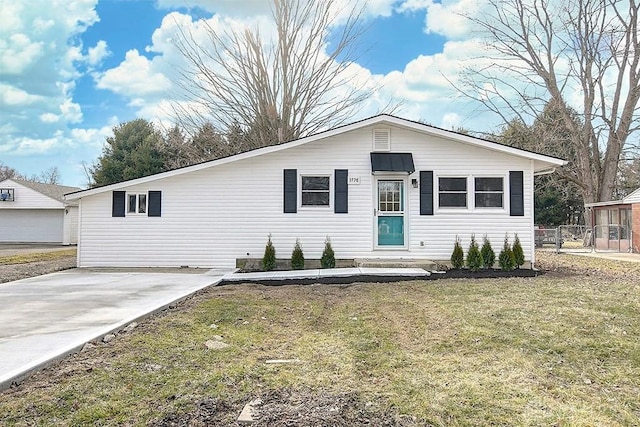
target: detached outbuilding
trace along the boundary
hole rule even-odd
[[[0,181],[0,243],[39,243],[71,245],[77,243],[78,225],[78,203],[74,201],[66,201],[63,194],[80,190],[80,188],[40,183],[13,178]]]
[[[146,177],[68,194],[66,200],[80,203],[78,266],[169,266],[234,267],[238,258],[261,258],[269,234],[279,257],[288,258],[298,237],[307,259],[320,258],[326,237],[330,237],[337,259],[402,259],[449,260],[457,235],[466,249],[473,233],[479,241],[487,235],[498,253],[506,233],[512,240],[516,232],[522,243],[527,261],[534,262],[533,195],[533,176],[564,164],[563,160],[507,146],[388,115],[381,115],[293,141]]]
[[[586,208],[590,209],[591,217],[591,222],[594,226],[594,245],[596,250],[607,250],[623,252],[633,252],[640,253],[640,187],[633,192],[621,200],[585,204]]]

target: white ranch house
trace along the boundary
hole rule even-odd
[[[46,184],[18,179],[7,179],[0,182],[0,243],[38,243],[71,245],[77,243],[78,229],[78,203],[74,201],[67,201],[63,198],[65,193],[80,190],[79,188],[50,184]]]
[[[563,165],[563,160],[510,147],[388,115],[381,115],[297,140],[142,178],[68,194],[67,200],[80,202],[78,266],[146,267],[151,266],[234,267],[238,258],[261,258],[270,233],[279,258],[288,258],[298,237],[307,259],[320,258],[326,236],[330,237],[338,259],[449,260],[456,236],[460,236],[466,251],[472,232],[480,241],[486,233],[498,253],[506,233],[519,235],[527,261],[534,262],[533,177]]]

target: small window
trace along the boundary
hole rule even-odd
[[[330,196],[330,180],[329,176],[302,176],[301,195],[302,206],[329,206]]]
[[[11,202],[15,201],[14,192],[15,190],[12,188],[0,188],[0,202]]]
[[[467,207],[467,178],[439,178],[439,207],[460,207],[464,208]]]
[[[144,194],[128,194],[128,201],[127,214],[146,214],[147,210],[147,194],[143,193]]]
[[[503,208],[503,178],[495,178],[475,177],[475,208]]]

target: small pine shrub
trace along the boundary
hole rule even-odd
[[[524,253],[518,236],[516,232],[514,239],[514,242],[512,247],[512,251],[514,256],[514,259],[515,267],[518,268],[524,264]]]
[[[325,247],[321,257],[321,268],[335,268],[335,256],[330,240],[329,236],[327,236],[325,242]]]
[[[262,261],[262,266],[264,271],[270,271],[276,269],[276,252],[271,239],[271,234],[269,234]]]
[[[467,255],[466,262],[467,267],[472,271],[477,271],[482,265],[482,259],[480,250],[477,241],[476,243],[475,235],[471,234],[471,240]]]
[[[458,269],[462,268],[464,265],[464,255],[462,247],[459,239],[456,235],[456,239],[451,257],[451,263],[453,268]]]
[[[512,250],[508,242],[508,236],[506,234],[503,247],[499,255],[498,260],[500,266],[502,270],[508,271],[512,271],[515,266],[515,258]]]
[[[483,267],[487,269],[492,268],[495,263],[495,253],[487,236],[485,235],[483,240],[483,244],[481,250],[481,254]]]
[[[299,239],[296,239],[295,247],[294,247],[291,258],[291,265],[294,270],[299,270],[304,269],[304,265],[305,263],[303,251],[300,243]]]

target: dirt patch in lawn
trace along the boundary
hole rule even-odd
[[[295,426],[300,427],[334,426],[338,427],[367,426],[372,427],[417,426],[417,418],[404,415],[399,415],[389,408],[381,408],[378,403],[365,400],[355,392],[349,392],[336,394],[330,393],[322,394],[308,390],[285,389],[263,393],[257,397],[261,402],[254,407],[253,426],[260,427],[264,426],[275,427]],[[150,427],[207,426],[241,426],[237,421],[239,414],[246,402],[235,400],[231,401],[212,398],[207,398],[196,403],[191,410],[185,413],[170,414],[158,421],[150,423]]]

